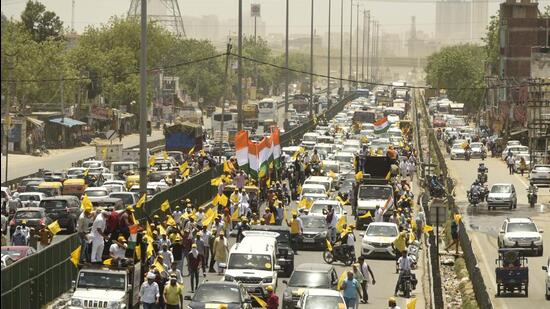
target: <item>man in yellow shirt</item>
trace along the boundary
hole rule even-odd
[[[163,293],[164,301],[166,305],[166,309],[178,309],[182,308],[183,302],[183,290],[182,286],[177,283],[177,278],[174,274],[170,277],[170,281],[165,287]]]
[[[291,221],[286,220],[287,225],[290,227],[291,241],[291,246],[295,253],[296,255],[297,251],[297,245],[300,240],[301,236],[303,232],[303,225],[302,221],[298,216],[297,212],[293,212],[292,215],[293,217]]]
[[[396,251],[396,261],[401,257],[402,253],[403,252],[407,250],[407,243],[408,235],[407,231],[404,230],[402,226],[399,226],[399,233],[396,239],[394,240],[393,245]]]

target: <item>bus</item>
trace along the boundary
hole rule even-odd
[[[220,112],[215,112],[212,117],[211,126],[212,130],[221,130],[222,116],[223,116],[224,127],[223,128],[224,131],[233,130],[237,130],[238,126],[238,114],[236,113],[227,113],[223,114]]]
[[[268,98],[261,100],[258,104],[258,121],[260,122],[264,122],[264,121],[269,119],[274,120],[276,124],[278,121],[278,112],[277,103],[274,99]]]

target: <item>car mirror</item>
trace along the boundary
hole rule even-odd
[[[190,295],[185,295],[184,298],[184,300],[191,301],[192,299]]]
[[[542,270],[547,271],[548,269],[548,267],[546,266],[542,266]]]
[[[287,280],[283,280],[281,281],[285,284],[288,284],[288,281]]]
[[[501,234],[504,234],[505,232],[506,231],[502,230],[498,232]]]
[[[274,264],[274,270],[277,271],[281,270],[281,266],[276,264],[275,266]]]
[[[364,237],[365,233],[364,232],[360,232],[359,235],[360,237]]]
[[[227,267],[226,263],[219,263],[219,268],[224,269],[228,268]]]
[[[543,229],[539,229],[539,233],[544,233],[544,230]]]

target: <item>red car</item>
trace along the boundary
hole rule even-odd
[[[1,249],[1,255],[9,255],[13,260],[17,261],[28,256],[33,254],[37,252],[36,251],[33,247],[27,246],[2,246]]]

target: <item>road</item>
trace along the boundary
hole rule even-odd
[[[518,196],[518,209],[512,210],[501,208],[489,212],[485,203],[474,208],[469,205],[466,195],[466,191],[477,176],[477,169],[480,159],[472,159],[468,161],[447,159],[446,162],[452,176],[457,181],[456,194],[457,204],[461,211],[466,226],[489,294],[496,308],[539,308],[548,307],[548,302],[544,298],[545,274],[541,269],[549,257],[550,243],[550,235],[544,235],[545,254],[541,257],[528,257],[529,267],[529,294],[528,298],[523,297],[505,296],[496,297],[495,260],[497,256],[497,238],[498,232],[505,218],[512,217],[531,217],[541,230],[550,231],[550,196],[548,188],[539,188],[539,204],[534,208],[530,208],[527,202],[527,192],[528,182],[527,178],[517,174],[510,176],[503,161],[498,158],[489,158],[484,161],[489,170],[488,179],[489,188],[493,183],[511,183],[515,186]]]
[[[69,149],[60,149],[50,150],[50,154],[41,157],[29,155],[13,154],[9,154],[8,161],[8,180],[10,180],[37,172],[40,169],[47,169],[56,171],[66,169],[71,167],[71,163],[89,157],[95,156],[95,146],[83,146]],[[139,144],[139,134],[133,134],[123,137],[124,148],[134,147]],[[164,138],[163,134],[161,130],[153,130],[152,135],[146,139],[148,142],[158,140]],[[2,164],[1,173],[1,178],[2,184],[5,180],[6,157],[2,155],[1,164]]]
[[[393,296],[396,281],[398,276],[395,272],[395,260],[391,259],[368,259],[367,261],[370,265],[373,271],[376,282],[375,286],[370,285],[368,290],[369,298],[369,304],[360,304],[358,308],[386,308],[388,303],[388,298]],[[298,255],[295,256],[295,267],[303,263],[325,263],[322,258],[322,251],[304,250],[298,250]],[[416,290],[412,292],[412,297],[417,297],[417,308],[426,308],[422,280],[424,274],[423,269],[420,265],[417,270],[414,271],[418,280]],[[280,306],[282,309],[282,302],[285,285],[282,281],[289,279],[279,277],[276,292],[280,300]],[[334,264],[338,275],[347,270],[351,270],[351,267],[347,267],[339,262]],[[361,238],[359,234],[360,231],[355,231],[356,241],[356,256],[360,256],[360,246]],[[206,277],[199,280],[205,279],[211,281],[221,280],[223,277],[216,274],[208,273]],[[190,284],[189,277],[184,277],[184,286],[185,295],[192,295],[190,292]],[[406,298],[398,297],[398,305],[402,308],[406,308]],[[351,207],[345,206],[346,213],[351,214]],[[348,214],[348,222],[353,222],[353,218]],[[234,244],[235,238],[230,238],[230,245]],[[292,203],[291,208],[296,210],[296,203]],[[184,307],[188,303],[184,302]]]

